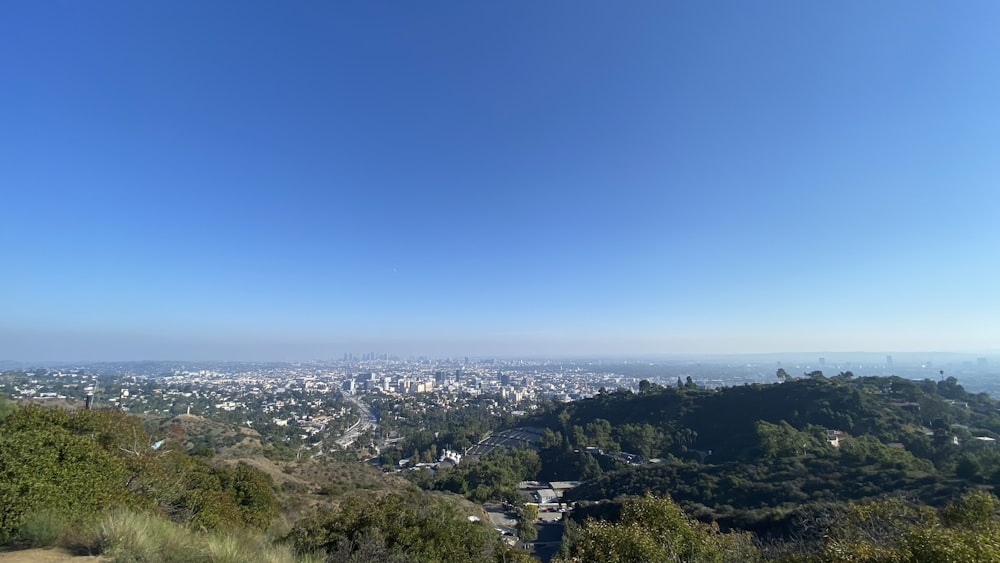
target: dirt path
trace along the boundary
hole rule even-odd
[[[102,561],[101,558],[94,556],[75,556],[61,549],[27,549],[16,551],[0,551],[0,563],[48,563],[77,562],[81,563]]]

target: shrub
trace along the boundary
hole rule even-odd
[[[0,538],[13,536],[22,526],[24,518],[31,512],[60,514],[67,522],[76,522],[109,507],[125,505],[134,502],[134,496],[122,485],[128,481],[128,471],[122,459],[106,451],[92,437],[75,435],[57,424],[67,416],[59,411],[25,407],[8,416],[0,426]]]
[[[634,561],[655,562],[735,562],[750,563],[761,559],[760,552],[754,544],[752,535],[745,533],[721,533],[716,525],[706,525],[690,520],[683,510],[670,499],[649,496],[642,498],[625,500],[619,521],[613,524],[605,521],[588,521],[579,532],[571,561],[621,563]]]
[[[65,518],[57,513],[50,511],[30,512],[23,517],[21,525],[17,533],[18,539],[29,547],[51,547],[58,544],[67,531],[68,525]]]

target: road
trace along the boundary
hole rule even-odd
[[[345,448],[354,443],[363,432],[370,430],[374,433],[377,428],[378,422],[377,417],[371,407],[367,405],[358,397],[350,393],[341,391],[341,393],[345,400],[353,404],[357,409],[360,415],[357,421],[340,436],[336,441],[338,446]]]
[[[531,553],[537,557],[543,562],[549,562],[558,552],[561,545],[563,530],[563,522],[556,519],[542,519],[539,524],[534,525],[538,535],[536,541],[531,543]]]
[[[517,543],[520,548],[526,548],[543,562],[549,562],[558,552],[561,544],[563,529],[562,514],[548,512],[539,514],[539,519],[534,526],[538,534],[536,541],[527,544]],[[510,514],[500,504],[484,504],[483,507],[487,514],[492,525],[503,535],[509,538],[516,537],[517,519]]]

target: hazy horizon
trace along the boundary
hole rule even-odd
[[[369,341],[352,346],[344,344],[314,347],[290,346],[286,343],[270,346],[205,348],[177,348],[175,353],[122,356],[111,356],[95,353],[99,348],[83,348],[77,356],[0,356],[0,361],[31,365],[84,363],[178,362],[205,363],[278,362],[340,361],[347,352],[356,360],[365,354],[387,355],[405,359],[423,357],[436,360],[468,358],[473,361],[493,359],[536,361],[698,361],[747,360],[764,362],[787,361],[816,365],[821,357],[831,366],[848,362],[883,363],[891,355],[896,365],[960,359],[969,360],[984,357],[993,362],[1000,361],[1000,349],[862,350],[825,350],[817,349],[713,352],[683,351],[645,351],[603,352],[590,349],[503,349],[471,346],[448,348],[433,345],[421,346],[412,342],[396,347],[380,347],[385,342],[377,343]],[[156,343],[147,350],[164,349]]]
[[[1000,33],[1000,4],[873,3],[637,3],[446,4],[426,3],[273,5],[236,2],[150,4],[57,2],[53,4],[15,3],[0,8],[1,105],[6,109],[0,145],[0,360],[186,358],[282,360],[337,356],[346,350],[439,356],[535,356],[763,353],[823,350],[1000,351],[1000,267],[995,246],[1000,239]]]

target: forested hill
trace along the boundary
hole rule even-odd
[[[901,446],[917,457],[933,461],[938,466],[949,461],[959,451],[948,447],[978,438],[1000,438],[1000,417],[996,403],[985,394],[969,394],[953,379],[917,382],[897,377],[852,377],[849,373],[829,378],[815,372],[811,377],[772,384],[761,384],[703,390],[692,386],[665,387],[644,383],[639,393],[623,390],[603,392],[592,398],[571,403],[551,405],[528,423],[549,428],[558,436],[547,436],[548,445],[557,440],[574,448],[598,447],[605,451],[624,451],[649,459],[671,455],[682,458],[697,458],[711,462],[746,461],[783,454],[782,448],[826,448],[832,431],[844,432],[846,442],[851,437],[871,436],[886,445]],[[783,429],[806,433],[808,441],[783,445],[782,438],[790,438]]]
[[[603,392],[592,398],[571,403],[551,403],[524,423],[547,428],[539,442],[540,478],[585,481],[565,494],[565,501],[596,501],[651,494],[672,497],[690,514],[706,522],[715,521],[726,529],[750,530],[768,537],[800,537],[804,521],[846,510],[846,502],[870,500],[898,493],[921,504],[941,506],[972,489],[992,490],[1000,485],[1000,416],[997,403],[984,394],[969,394],[953,379],[917,382],[897,377],[853,377],[849,372],[829,379],[817,373],[801,379],[717,389],[699,389],[692,383],[664,388],[644,381],[638,393],[622,390]],[[584,505],[572,515],[581,524],[591,517],[614,519],[615,504]]]

